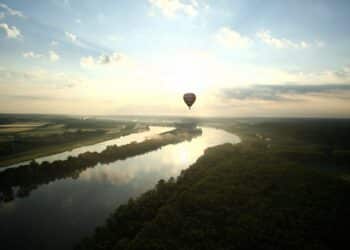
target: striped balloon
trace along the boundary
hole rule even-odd
[[[185,93],[183,97],[183,99],[186,104],[189,108],[190,110],[191,108],[191,107],[194,103],[196,100],[196,95],[193,93]]]

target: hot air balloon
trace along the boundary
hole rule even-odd
[[[196,95],[193,93],[185,93],[183,97],[183,99],[186,104],[189,108],[190,110],[191,108],[191,107],[194,103],[196,99]]]

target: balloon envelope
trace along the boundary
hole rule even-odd
[[[193,93],[185,93],[183,97],[183,99],[186,104],[189,108],[189,110],[194,103],[196,99],[196,95]]]

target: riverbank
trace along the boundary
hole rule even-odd
[[[160,180],[155,188],[119,207],[110,216],[104,226],[97,228],[93,236],[85,239],[76,248],[80,250],[97,249],[170,249],[304,249],[341,249],[350,243],[346,232],[350,225],[350,202],[347,196],[350,191],[350,182],[337,172],[317,170],[323,163],[328,163],[331,170],[338,164],[349,166],[349,158],[343,158],[339,162],[338,151],[349,151],[348,142],[344,142],[350,124],[308,124],[303,122],[299,124],[287,123],[227,126],[226,130],[237,133],[242,139],[241,143],[236,145],[226,144],[210,148],[205,153],[197,162],[184,171],[177,179]]]
[[[4,158],[0,160],[0,168],[19,163],[32,160],[41,157],[59,153],[66,151],[72,150],[79,147],[91,145],[105,141],[117,138],[131,134],[149,130],[149,127],[145,125],[140,126],[132,124],[132,126],[126,126],[121,129],[106,129],[105,131],[92,136],[86,137],[88,138],[80,137],[73,141],[64,143],[53,143],[44,147],[40,147],[20,153],[15,154],[8,157],[8,159]]]
[[[70,157],[66,160],[60,160],[52,162],[44,162],[40,164],[34,161],[29,164],[15,168],[6,170],[0,173],[0,202],[8,202],[20,197],[24,197],[29,195],[31,191],[44,184],[70,177],[75,179],[82,172],[99,164],[105,164],[147,153],[161,148],[164,146],[190,140],[202,134],[202,129],[176,129],[161,134],[139,143],[134,142],[123,146],[113,145],[109,146],[101,152],[87,152],[80,154],[76,157]]]

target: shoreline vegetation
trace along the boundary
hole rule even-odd
[[[19,163],[32,160],[36,158],[59,153],[80,147],[94,144],[124,136],[131,134],[149,130],[149,126],[130,122],[115,122],[100,120],[81,120],[73,118],[39,119],[35,123],[30,120],[20,120],[20,123],[14,118],[2,121],[7,123],[1,125],[0,130],[0,168]],[[13,131],[9,132],[8,128],[19,128],[28,128],[28,130]],[[38,124],[38,126],[33,126],[33,124]]]
[[[226,130],[237,134],[243,141],[237,145],[226,144],[207,149],[202,157],[188,168],[182,171],[179,177],[161,181],[152,189],[135,199],[130,199],[128,203],[120,206],[111,214],[103,226],[97,227],[93,235],[84,239],[76,246],[76,250],[142,249],[146,250],[169,249],[284,249],[288,250],[301,249],[342,249],[350,243],[347,231],[350,225],[350,201],[348,197],[350,190],[350,148],[349,121],[289,122],[265,122],[258,124],[228,124],[221,126]]]
[[[12,201],[14,199],[28,196],[32,191],[41,185],[64,178],[76,178],[82,171],[95,166],[100,163],[105,164],[154,151],[170,144],[176,144],[186,140],[190,140],[202,134],[202,130],[198,128],[179,128],[158,135],[152,138],[139,143],[134,142],[126,145],[121,146],[115,145],[109,146],[103,151],[99,153],[95,152],[87,152],[80,154],[76,157],[70,157],[66,160],[59,160],[51,163],[47,162],[38,163],[33,160],[28,164],[15,168],[6,170],[0,173],[0,203]]]
[[[73,149],[85,146],[93,145],[99,143],[110,140],[129,135],[135,133],[143,132],[148,130],[148,128],[138,128],[134,130],[129,130],[124,132],[122,131],[118,133],[108,134],[103,135],[101,134],[77,142],[73,142],[62,145],[55,145],[32,151],[26,152],[22,154],[18,154],[13,156],[9,159],[1,160],[0,163],[0,169],[11,165],[20,163],[21,162],[30,161],[36,158],[47,156],[60,153],[67,151],[73,150]]]

